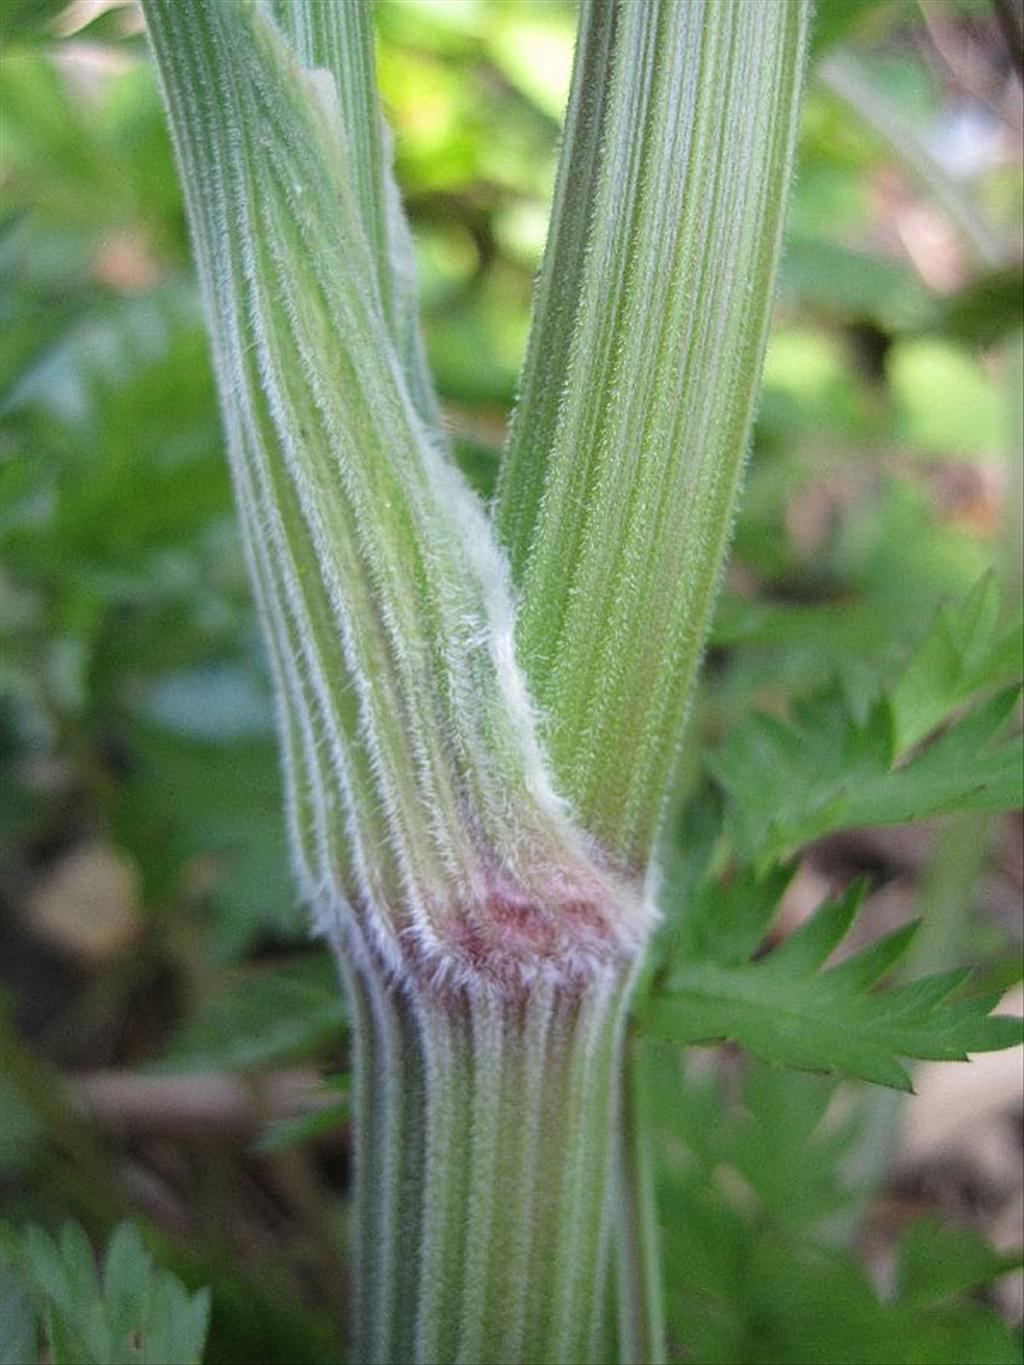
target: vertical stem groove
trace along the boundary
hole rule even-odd
[[[654,1160],[649,1087],[649,1067],[645,1065],[644,1044],[633,1036],[626,1041],[627,1060],[622,1107],[623,1117],[617,1161],[619,1168],[617,1186],[618,1237],[616,1246],[619,1336],[621,1345],[621,1365],[664,1365],[667,1355],[664,1297],[654,1181]]]
[[[409,252],[373,83],[369,0],[143,0],[166,96],[206,303],[245,542],[275,672],[293,848],[303,892],[343,959],[357,1025],[358,1350],[361,1361],[472,1365],[592,1361],[606,1285],[610,1166],[625,1002],[653,918],[645,875],[724,552],[759,372],[793,146],[808,0],[587,0],[536,328],[493,526],[448,458],[417,333]],[[498,540],[511,558],[514,598]]]
[[[585,989],[546,982],[525,993],[467,990],[446,992],[387,978],[361,954],[358,969],[347,952],[343,959],[358,1026],[357,1272],[359,1311],[356,1358],[365,1365],[430,1364],[492,1365],[527,1360],[538,1365],[582,1365],[592,1357],[598,1302],[605,1289],[613,1126],[616,1119],[622,1028],[632,972],[624,965],[613,966]]]
[[[519,590],[517,647],[545,723],[543,738],[557,780],[588,831],[639,870],[649,861],[728,541],[760,376],[795,143],[809,4],[801,0],[594,0],[584,5],[552,226],[537,292],[535,320],[493,515]]]

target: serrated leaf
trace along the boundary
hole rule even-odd
[[[760,960],[725,965],[711,958],[681,959],[665,991],[639,1006],[638,1023],[644,1032],[683,1045],[735,1040],[766,1061],[807,1070],[838,1072],[902,1090],[912,1088],[900,1059],[965,1060],[969,1053],[999,1049],[1021,1041],[1021,1020],[990,1016],[998,997],[965,997],[958,994],[967,973],[955,972],[925,978],[879,992],[870,988],[892,966],[913,937],[909,926],[873,944],[837,966],[822,971],[825,962],[850,929],[864,892],[859,884],[837,900],[825,903],[809,921],[780,947]]]
[[[889,696],[896,753],[902,754],[930,734],[958,706],[982,689],[1008,686],[1020,677],[1024,652],[1024,626],[1019,619],[1008,627],[1002,617],[1000,594],[994,574],[986,574],[956,609],[941,608],[933,627],[906,666]]]
[[[686,1343],[694,1361],[731,1365],[929,1365],[959,1361],[988,1365],[1012,1365],[1020,1359],[1020,1340],[993,1310],[971,1301],[962,1291],[938,1304],[879,1296],[855,1251],[839,1248],[819,1220],[842,1205],[844,1192],[836,1189],[836,1161],[847,1149],[842,1145],[830,1152],[832,1116],[821,1117],[835,1086],[816,1076],[783,1075],[755,1066],[740,1095],[701,1068],[689,1068],[683,1081],[676,1058],[661,1082],[676,1109],[665,1126],[659,1186],[668,1314],[673,1338]]]
[[[205,1289],[191,1295],[172,1274],[155,1265],[135,1227],[122,1223],[111,1237],[101,1286],[91,1245],[79,1225],[69,1223],[62,1230],[58,1244],[39,1227],[30,1227],[20,1234],[8,1230],[4,1239],[5,1272],[10,1267],[45,1322],[49,1357],[55,1365],[131,1365],[132,1361],[154,1365],[197,1365],[203,1354],[209,1311],[209,1295]]]
[[[795,864],[773,866],[763,876],[748,868],[742,870],[728,882],[709,877],[692,891],[692,903],[681,917],[674,954],[679,961],[709,959],[723,966],[738,965],[751,957],[767,933],[772,917],[796,870]]]
[[[957,608],[941,611],[920,646],[863,716],[838,683],[796,704],[790,720],[756,714],[734,729],[710,765],[728,794],[729,825],[742,851],[763,867],[791,854],[804,843],[841,828],[906,822],[961,810],[995,810],[1015,807],[1022,799],[1022,767],[1018,740],[998,744],[997,736],[1015,705],[1015,689],[1007,686],[1021,671],[1021,627],[1006,623],[993,577],[983,578]],[[994,688],[1004,688],[968,714],[956,716],[961,707]],[[914,750],[938,730],[937,738]]]
[[[757,714],[733,730],[709,765],[728,796],[728,823],[743,853],[765,868],[813,840],[840,829],[911,822],[963,810],[1015,809],[1024,798],[1024,775],[1019,738],[999,741],[1016,703],[1017,687],[1005,689],[965,714],[917,752],[907,749],[926,724],[930,731],[967,688],[966,676],[978,687],[980,678],[1003,677],[1003,650],[987,654],[984,670],[967,663],[927,690],[920,681],[926,658],[940,655],[940,645],[926,643],[903,675],[919,681],[917,694],[900,678],[894,690],[878,699],[863,721],[857,718],[838,684],[796,705],[791,721]]]
[[[829,1116],[837,1087],[833,1079],[801,1072],[785,1072],[745,1058],[740,1088],[718,1068],[708,1069],[693,1058],[681,1060],[677,1049],[651,1043],[644,1051],[643,1063],[648,1069],[648,1088],[653,1096],[652,1121],[656,1129],[671,1134],[674,1143],[682,1143],[709,1181],[715,1181],[726,1166],[740,1176],[757,1203],[746,1202],[755,1218],[806,1235],[852,1199],[840,1162],[857,1136],[858,1121],[856,1111],[835,1122]]]

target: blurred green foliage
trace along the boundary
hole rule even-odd
[[[16,1190],[16,1215],[56,1226],[70,1214],[100,1237],[127,1213],[164,1229],[166,1264],[191,1287],[213,1287],[209,1361],[338,1359],[346,1293],[335,1263],[346,1214],[346,1151],[320,1147],[323,1119],[268,1129],[268,1155],[207,1151],[112,1138],[55,1097],[61,1068],[260,1073],[289,1064],[344,1071],[344,1013],[326,961],[311,958],[286,856],[270,692],[245,574],[180,198],[155,80],[132,8],[115,6],[79,30],[85,9],[39,0],[10,0],[0,10],[2,532],[0,734],[5,971],[22,1039],[5,1074],[3,1179]],[[988,5],[948,0],[928,27],[909,0],[818,0],[816,51],[850,44],[885,94],[909,116],[1006,250],[997,269],[979,269],[954,228],[881,138],[811,76],[798,178],[747,488],[694,731],[731,772],[754,706],[796,726],[810,696],[824,696],[843,735],[858,734],[881,679],[891,683],[927,636],[940,602],[961,599],[993,565],[1010,601],[1020,589],[1011,510],[1019,494],[1020,167],[1009,61]],[[823,1126],[835,1083],[748,1068],[737,1095],[711,1070],[680,1081],[676,1054],[646,1043],[661,1081],[662,1199],[670,1330],[691,1361],[839,1361],[854,1339],[860,1361],[1013,1360],[1011,1333],[976,1291],[1006,1268],[969,1233],[908,1230],[898,1245],[899,1285],[885,1298],[826,1225],[854,1196],[838,1174],[857,1125]],[[543,243],[576,15],[564,0],[388,0],[378,6],[380,80],[417,245],[426,340],[461,462],[482,495],[490,491],[529,323],[532,284]],[[129,892],[96,891],[117,909],[107,943],[84,950],[75,920],[86,889],[61,891],[60,870],[79,847],[114,850]],[[666,852],[681,897],[699,841],[692,825],[687,845]],[[940,45],[944,32],[973,55],[973,86]],[[1001,937],[992,928],[976,937],[986,966]]]
[[[114,1361],[144,1365],[161,1365],[170,1360],[196,1365],[202,1359],[210,1308],[208,1291],[189,1295],[177,1279],[154,1265],[135,1226],[124,1222],[115,1230],[105,1254],[101,1283],[88,1239],[78,1224],[67,1223],[57,1244],[38,1227],[30,1227],[22,1236],[6,1235],[2,1246],[12,1359],[34,1359],[39,1325],[44,1326],[48,1357],[53,1365],[104,1365]]]
[[[870,1365],[981,1361],[1010,1365],[1019,1355],[1019,1338],[993,1310],[969,1293],[1016,1268],[1020,1257],[998,1254],[972,1233],[922,1220],[909,1225],[896,1246],[894,1284],[884,1297],[855,1259],[835,1245],[834,1223],[851,1201],[850,1181],[842,1169],[858,1139],[858,1115],[836,1105],[837,1093],[819,1078],[752,1065],[732,1096],[734,1077],[719,1077],[691,1066],[685,1086],[678,1082],[678,1058],[668,1048],[651,1046],[643,1062],[664,1099],[658,1122],[666,1138],[659,1175],[662,1204],[686,1209],[688,1216],[665,1221],[664,1234],[668,1263],[686,1271],[670,1286],[668,1313],[671,1335],[689,1347],[687,1358],[716,1365],[844,1365],[853,1360]]]

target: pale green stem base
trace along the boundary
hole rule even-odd
[[[542,983],[517,999],[456,989],[442,996],[430,988],[387,982],[373,969],[358,969],[344,962],[356,1025],[357,1118],[356,1353],[360,1365],[488,1365],[567,1365],[594,1359],[605,1304],[611,1167],[623,1020],[631,976],[625,967],[615,967],[583,989]]]

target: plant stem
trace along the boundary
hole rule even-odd
[[[354,967],[348,952],[342,959],[357,1020],[357,1359],[366,1363],[405,1362],[586,1362],[594,1357],[606,1279],[612,1140],[624,1010],[632,977],[627,966],[612,966],[583,989],[549,981],[517,994],[466,989],[444,992],[386,978],[372,966]]]
[[[618,1313],[621,1365],[663,1365],[667,1357],[661,1263],[654,1178],[653,1136],[648,1094],[649,1068],[645,1066],[645,1045],[642,1039],[629,1037],[626,1044],[627,1070],[623,1087],[622,1123],[618,1157],[618,1239],[616,1249],[618,1280]]]
[[[517,650],[543,718],[542,735],[555,778],[586,828],[633,868],[646,869],[655,840],[726,551],[760,378],[795,145],[809,6],[799,0],[604,0],[584,6],[549,242],[538,287],[534,325],[499,485],[494,517],[519,591]]]
[[[439,443],[412,315],[406,242],[375,113],[368,7],[359,1],[144,0],[187,198],[249,559],[275,675],[293,847],[302,890],[343,961],[356,1025],[358,1358],[365,1362],[582,1362],[594,1359],[606,1298],[611,1166],[625,1003],[651,924],[649,860],[727,540],[760,370],[796,128],[808,0],[595,0],[585,8],[555,226],[504,490],[525,488],[496,518],[518,582],[514,601],[493,530]],[[646,1184],[629,1184],[639,1214],[629,1327],[634,1352],[661,1351],[651,1297],[652,1221]]]

